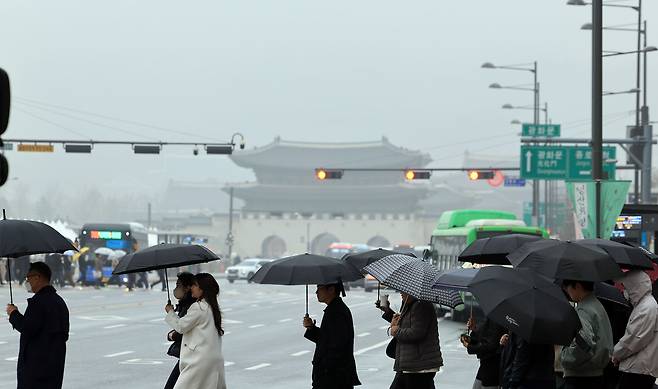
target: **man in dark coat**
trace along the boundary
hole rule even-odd
[[[316,326],[314,321],[307,314],[304,318],[303,324],[306,329],[304,337],[316,343],[315,352],[313,358],[312,389],[351,389],[356,385],[361,385],[357,375],[356,365],[353,353],[354,347],[354,330],[351,312],[339,296],[340,291],[344,293],[341,283],[326,285],[318,285],[316,293],[319,302],[327,304],[320,327]]]
[[[501,356],[500,379],[502,389],[555,389],[554,362],[555,355],[553,345],[545,345],[528,343],[512,331],[511,335],[502,335],[500,342],[503,347]]]
[[[14,304],[7,304],[7,313],[13,328],[21,333],[17,370],[18,389],[62,389],[65,362],[66,344],[69,334],[69,314],[68,309],[64,301],[50,284],[51,272],[50,268],[44,262],[36,262],[31,264],[25,280],[28,285],[28,290],[36,294],[28,300],[28,307],[23,315]]]
[[[500,368],[500,347],[499,343],[500,339],[505,333],[505,329],[485,317],[477,324],[472,316],[468,321],[467,327],[471,332],[470,336],[463,336],[460,338],[461,342],[467,350],[468,354],[476,354],[480,362],[473,388],[498,388],[500,384],[499,370]]]

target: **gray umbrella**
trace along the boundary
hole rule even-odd
[[[417,299],[436,303],[453,308],[463,303],[461,296],[457,291],[444,289],[433,289],[432,287],[436,279],[440,274],[436,268],[426,261],[405,255],[395,254],[383,258],[365,267],[364,271],[370,274],[382,283],[398,291],[408,294]]]

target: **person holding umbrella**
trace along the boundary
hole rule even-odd
[[[320,327],[316,327],[316,322],[306,314],[303,319],[303,325],[306,329],[304,337],[315,343],[316,347],[313,358],[312,385],[313,389],[349,389],[361,384],[358,378],[354,356],[354,327],[351,312],[339,295],[346,295],[341,281],[333,284],[317,285],[316,294],[318,301],[327,305],[325,309]]]
[[[486,317],[477,324],[472,315],[467,322],[467,328],[471,331],[470,335],[464,335],[460,337],[461,344],[467,349],[468,354],[475,354],[479,360],[480,364],[473,387],[473,389],[495,389],[499,387],[500,381],[500,349],[499,340],[505,333],[505,329]]]
[[[176,286],[173,293],[175,298],[178,299],[178,303],[175,309],[179,317],[185,316],[189,308],[196,300],[191,293],[191,289],[194,282],[194,274],[187,272],[182,272],[178,274],[177,279]],[[180,359],[180,352],[182,344],[182,335],[174,330],[171,330],[167,335],[167,340],[173,342],[169,348],[167,354]],[[180,362],[177,362],[172,371],[165,385],[164,389],[173,389],[180,374]]]
[[[213,276],[207,273],[200,273],[194,276],[194,282],[191,287],[191,295],[197,300],[189,308],[185,316],[179,317],[170,303],[165,306],[167,314],[165,320],[173,330],[183,335],[180,353],[180,375],[173,389],[226,389],[224,366],[224,362],[222,354],[222,337],[224,333],[221,315],[218,304],[219,286]]]
[[[634,307],[632,312],[624,335],[614,347],[612,359],[613,364],[618,365],[621,373],[618,389],[637,389],[652,388],[658,374],[658,304],[651,294],[651,279],[644,271],[634,270],[625,274],[621,281],[625,289],[624,293]]]
[[[560,355],[560,363],[563,369],[564,375],[565,389],[571,389],[589,388],[596,389],[604,387],[604,370],[609,363],[612,355],[613,343],[612,328],[605,309],[593,293],[594,283],[590,281],[572,280],[564,280],[562,285],[570,300],[576,303],[576,311],[581,322],[582,327],[570,344],[562,348]]]
[[[61,389],[63,381],[65,363],[66,345],[69,335],[69,312],[65,302],[50,284],[52,273],[49,267],[44,262],[35,262],[30,265],[25,282],[30,293],[35,295],[28,299],[28,305],[25,314],[21,314],[16,306],[8,303],[6,310],[10,322],[15,330],[21,333],[17,370],[18,388],[27,389]]]

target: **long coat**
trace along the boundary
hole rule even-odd
[[[52,286],[46,286],[40,290],[32,297],[28,299],[28,305],[24,315],[14,310],[9,319],[14,329],[21,333],[17,372],[18,389],[60,389],[62,385],[64,372],[66,349],[66,342],[69,336],[69,311],[64,301]]]
[[[307,329],[304,336],[316,344],[312,363],[313,367],[312,378],[313,388],[320,389],[338,389],[351,388],[356,385],[360,385],[356,369],[356,365],[353,353],[354,347],[354,330],[351,312],[340,297],[336,297],[325,308],[320,328],[314,326]]]
[[[176,332],[183,334],[180,356],[180,375],[174,387],[176,389],[226,389],[224,366],[224,360],[221,349],[222,340],[215,326],[212,310],[210,306],[204,299],[191,305],[184,317],[179,317],[173,310],[168,313],[165,320]]]

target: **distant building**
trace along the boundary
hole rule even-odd
[[[243,212],[266,212],[274,214],[289,212],[305,214],[312,213],[348,214],[361,213],[400,212],[408,213],[420,211],[419,201],[429,195],[429,186],[405,181],[403,172],[345,172],[343,179],[319,181],[315,176],[315,168],[382,168],[425,167],[432,161],[428,154],[393,146],[386,138],[373,142],[347,143],[315,143],[286,141],[276,138],[273,142],[265,146],[234,154],[229,157],[239,166],[254,170],[257,182],[242,184],[230,184],[234,189],[234,196],[244,201]]]

